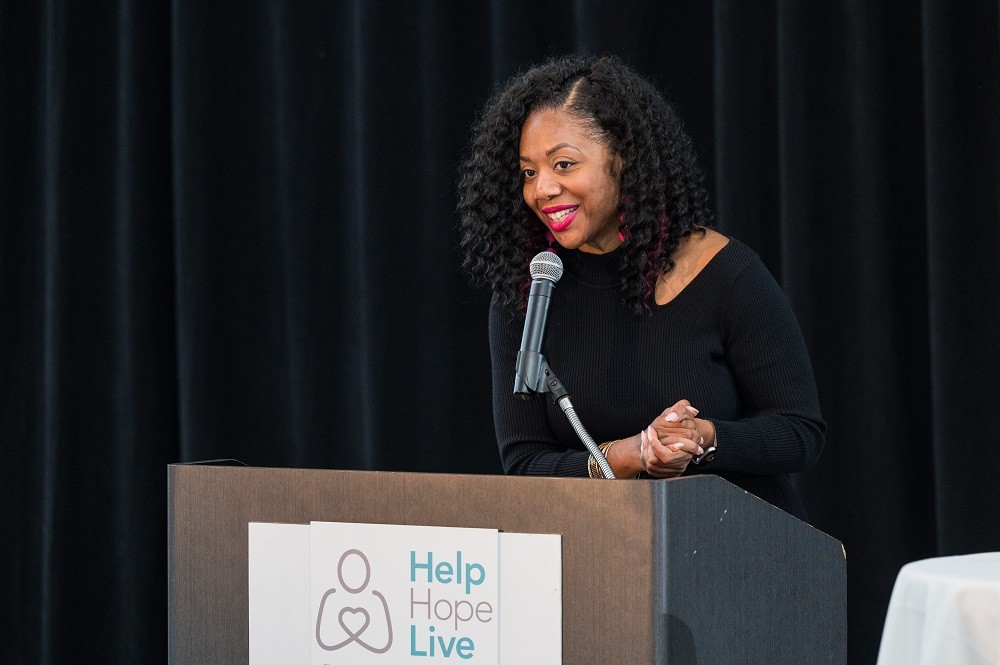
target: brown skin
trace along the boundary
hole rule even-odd
[[[660,414],[648,428],[638,435],[617,441],[608,450],[608,460],[617,479],[633,478],[643,471],[656,478],[669,478],[681,475],[686,469],[692,458],[715,443],[715,429],[711,421],[694,417],[698,412],[686,400],[681,400]],[[678,420],[671,422],[666,420],[672,413]]]
[[[582,120],[562,109],[542,109],[532,113],[522,126],[520,146],[520,166],[523,180],[522,193],[525,203],[552,233],[559,244],[566,248],[599,254],[614,250],[622,243],[618,238],[618,214],[620,161]],[[544,210],[559,205],[579,206],[569,227],[564,228]]]
[[[729,241],[727,237],[711,229],[705,229],[704,233],[695,232],[682,239],[678,248],[672,257],[676,265],[671,271],[661,276],[657,283],[655,297],[656,305],[663,305],[674,299],[701,271]]]

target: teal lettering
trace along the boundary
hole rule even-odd
[[[458,640],[456,651],[458,656],[463,659],[469,659],[473,657],[475,646],[473,640],[468,637],[463,637]]]
[[[481,564],[475,563],[466,565],[466,584],[465,588],[467,594],[471,593],[471,586],[477,586],[483,583],[485,579],[485,569]]]
[[[468,660],[474,656],[475,644],[471,638],[452,636],[446,640],[443,636],[434,635],[435,626],[429,626],[426,646],[421,644],[419,649],[417,645],[418,638],[416,625],[410,625],[410,655],[416,657],[436,657],[439,651],[443,658],[449,658],[457,654],[460,659]]]
[[[410,554],[411,570],[411,582],[416,582],[416,571],[421,568],[427,570],[427,581],[428,583],[432,582],[432,568],[433,560],[432,553],[428,551],[426,563],[417,563],[415,551],[411,550]]]
[[[427,656],[427,652],[422,650],[417,650],[416,645],[416,626],[411,624],[410,637],[411,635],[411,656]]]
[[[438,636],[437,639],[440,644],[442,653],[445,658],[450,657],[452,650],[453,650],[456,638],[453,635],[446,644],[442,637]]]
[[[452,579],[453,569],[451,564],[443,561],[438,564],[435,569],[435,575],[438,582],[445,584],[450,583]]]

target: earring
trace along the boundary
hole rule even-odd
[[[545,239],[548,243],[548,247],[546,251],[555,253],[557,251],[554,247],[555,242],[555,238],[551,231],[547,230],[545,234]]]
[[[620,224],[617,236],[620,242],[624,243],[631,239],[631,231],[627,224],[624,223],[625,217],[624,213],[621,213],[619,217]]]

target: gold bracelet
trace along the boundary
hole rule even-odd
[[[588,459],[588,474],[591,478],[604,479],[605,477],[596,459],[592,453]],[[607,452],[616,441],[611,441],[599,445],[598,448],[607,460]]]
[[[588,474],[590,478],[599,479],[604,478],[603,474],[600,469],[593,454],[590,454],[588,458]]]
[[[600,470],[596,462],[596,460],[592,453],[588,457],[588,461],[587,465],[588,471],[588,476],[594,479],[603,478],[603,475]]]

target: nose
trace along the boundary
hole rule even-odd
[[[544,171],[540,171],[536,177],[535,186],[535,194],[537,199],[550,199],[561,193],[561,187],[557,179],[551,173]]]

